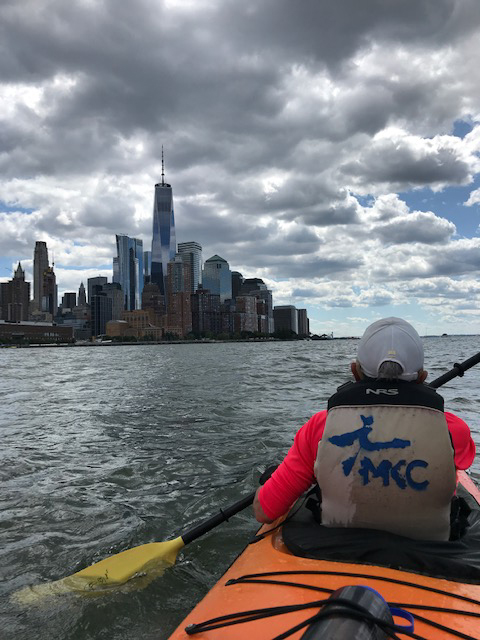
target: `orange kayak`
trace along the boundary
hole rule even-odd
[[[480,581],[476,579],[462,581],[425,575],[422,571],[394,569],[370,564],[316,559],[294,555],[285,545],[281,526],[274,528],[278,523],[261,527],[258,534],[265,534],[258,542],[248,545],[223,576],[204,598],[182,622],[170,637],[174,640],[185,640],[192,635],[201,639],[215,640],[242,639],[306,638],[308,627],[300,626],[321,611],[325,600],[340,587],[359,585],[373,589],[389,604],[409,612],[414,618],[414,636],[396,630],[396,637],[404,639],[411,637],[426,638],[430,640],[459,638],[480,639]],[[460,484],[478,507],[480,503],[480,491],[466,473],[461,472],[459,476]],[[336,635],[307,635],[311,638],[354,638],[340,634]],[[394,624],[405,625],[405,621],[393,616]],[[363,638],[378,637],[375,635],[359,636]]]

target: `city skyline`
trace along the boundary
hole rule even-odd
[[[1,7],[3,75],[0,81],[3,138],[0,159],[0,282],[9,281],[19,261],[32,283],[34,241],[45,241],[54,256],[59,298],[96,275],[111,279],[116,233],[142,240],[145,250],[152,240],[152,188],[162,176],[161,147],[165,145],[169,179],[174,191],[177,242],[199,242],[205,258],[219,254],[247,278],[262,277],[278,304],[307,308],[313,332],[357,336],[376,318],[395,314],[411,321],[421,334],[478,333],[480,322],[480,97],[475,76],[479,61],[480,4],[471,0],[427,0],[404,4],[344,1],[324,5],[308,0],[299,8],[284,0],[238,3],[141,0],[135,7],[119,7],[112,2],[71,4],[36,0],[34,12],[15,2]]]
[[[206,260],[202,269],[202,246],[194,241],[180,243],[179,250],[168,263],[164,294],[156,282],[152,282],[147,265],[149,252],[143,252],[143,241],[120,234],[116,234],[117,255],[113,257],[113,276],[110,284],[106,276],[87,278],[88,304],[83,281],[77,292],[64,292],[58,307],[56,278],[53,266],[49,266],[48,248],[45,242],[36,241],[34,253],[34,291],[42,291],[42,309],[38,308],[35,298],[29,299],[30,283],[25,281],[25,273],[19,262],[12,280],[0,284],[0,323],[22,323],[22,330],[35,339],[47,340],[72,339],[82,341],[99,338],[161,340],[223,337],[228,338],[267,337],[275,332],[275,314],[272,293],[261,278],[245,278],[237,271],[232,272],[227,261],[217,254]],[[278,337],[284,338],[296,334],[301,338],[309,337],[309,323],[306,309],[297,309],[292,305],[293,315],[280,321]],[[64,327],[57,333],[50,328],[56,326]],[[12,329],[11,339],[18,334],[18,329]],[[42,336],[37,332],[40,325],[44,327]],[[68,327],[72,333],[67,337]]]

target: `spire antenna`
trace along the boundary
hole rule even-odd
[[[164,159],[163,144],[162,147],[162,186],[164,186]]]

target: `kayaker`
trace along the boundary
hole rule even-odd
[[[315,414],[297,433],[293,445],[284,460],[255,496],[254,513],[257,521],[269,523],[288,511],[292,504],[315,482],[320,486],[322,523],[327,526],[370,528],[383,530],[417,539],[448,540],[450,533],[450,504],[456,488],[456,470],[468,469],[475,458],[475,447],[468,425],[461,419],[443,409],[443,398],[427,385],[422,341],[412,325],[400,318],[390,317],[375,322],[367,328],[358,345],[357,360],[350,365],[355,381],[341,386],[328,402],[328,409]]]

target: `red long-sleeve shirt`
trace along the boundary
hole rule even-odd
[[[316,414],[301,427],[295,437],[294,442],[286,457],[269,479],[261,488],[258,495],[261,507],[266,515],[272,520],[284,514],[300,495],[306,491],[316,481],[313,470],[317,454],[318,444],[323,435],[327,414],[326,409]],[[471,436],[469,426],[461,419],[452,413],[444,412],[453,444],[455,466],[457,470],[464,470],[469,468],[475,457],[476,448]]]

